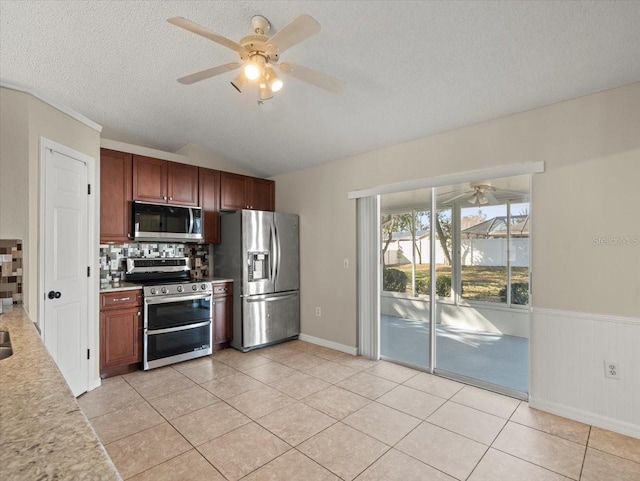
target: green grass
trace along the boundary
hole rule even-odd
[[[499,292],[507,283],[507,272],[505,267],[469,266],[462,266],[462,272],[463,298],[469,300],[477,300],[493,302],[501,302]],[[512,283],[523,282],[528,282],[529,278],[528,267],[512,267]],[[429,264],[418,264],[416,267],[416,280],[423,279],[428,279],[430,267]],[[389,266],[389,268],[397,269],[406,273],[408,279],[411,279],[411,264]],[[451,275],[451,266],[441,265],[436,265],[436,275]],[[407,286],[407,292],[411,294],[411,283],[409,282]]]

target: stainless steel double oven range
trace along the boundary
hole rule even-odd
[[[189,258],[129,258],[127,262],[126,280],[142,284],[144,297],[143,338],[143,369],[146,370],[207,355],[212,354],[213,311],[211,283],[190,278],[190,265]]]

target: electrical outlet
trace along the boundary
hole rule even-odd
[[[615,379],[620,380],[620,366],[618,362],[612,361],[604,361],[605,367],[605,378]]]
[[[321,309],[320,307],[316,307],[316,312],[315,310],[316,317],[321,317]]]
[[[349,268],[349,260],[350,259],[346,258],[344,260],[344,268],[347,269]]]

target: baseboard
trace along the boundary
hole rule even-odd
[[[587,424],[605,429],[636,438],[640,438],[640,426],[578,409],[568,406],[530,397],[529,404],[530,407],[544,411]]]
[[[358,354],[356,347],[348,346],[331,341],[304,334],[300,334],[299,337],[300,340],[318,345],[329,348],[349,354],[354,355]]]

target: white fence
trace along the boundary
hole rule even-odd
[[[487,239],[462,239],[461,244],[462,266],[506,266],[508,254],[511,258],[511,267],[527,267],[529,263],[529,238],[516,238],[511,240],[511,248],[507,251],[507,240],[503,238],[491,238]],[[413,259],[413,250],[411,240],[402,240],[400,241],[392,241],[384,255],[385,265],[395,265],[411,263]],[[430,260],[429,238],[424,238],[417,241],[416,263],[428,264]],[[446,259],[442,247],[437,242],[436,247],[436,264],[446,264]],[[417,251],[421,252],[421,257]]]

